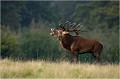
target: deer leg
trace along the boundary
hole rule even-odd
[[[74,58],[74,63],[76,63],[77,65],[78,61],[78,54],[73,54]]]
[[[96,53],[95,54],[91,54],[96,58],[96,61],[101,63],[101,59],[100,54]]]
[[[96,59],[99,63],[101,60],[101,59],[100,55],[98,55],[97,54]]]
[[[95,49],[94,47],[93,55],[96,59],[97,61],[101,63],[101,59],[100,55],[102,51],[103,47],[103,45],[99,43],[100,44],[96,44]]]

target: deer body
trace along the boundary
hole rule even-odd
[[[78,36],[72,36],[68,34],[65,34],[61,36],[61,40],[60,41],[62,45],[62,47],[70,51],[71,51],[71,52],[75,57],[77,55],[78,57],[78,54],[90,53],[96,58],[97,58],[98,61],[100,61],[100,53],[103,47],[103,45],[97,41],[92,39],[83,38]],[[78,58],[77,57],[77,61],[74,62],[78,62]]]
[[[74,36],[70,35],[68,31],[65,30],[65,28],[61,29],[63,30],[51,29],[51,33],[50,34],[56,38],[59,38],[60,44],[61,42],[62,47],[70,51],[71,51],[72,54],[74,58],[74,62],[77,63],[78,63],[78,56],[79,54],[90,53],[95,57],[97,61],[101,61],[101,59],[100,55],[103,48],[103,45],[99,42],[97,40],[84,38],[79,36]],[[78,28],[76,32],[76,29],[74,29],[75,33],[77,32],[78,35]]]

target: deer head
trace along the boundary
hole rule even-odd
[[[61,40],[62,35],[67,34],[69,33],[66,31],[60,30],[62,29],[59,30],[55,29],[51,29],[51,31],[50,35],[58,39],[59,40]]]

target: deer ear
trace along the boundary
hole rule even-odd
[[[54,29],[51,29],[52,32]]]

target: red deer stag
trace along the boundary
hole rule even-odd
[[[72,54],[74,58],[74,62],[77,63],[78,63],[78,56],[79,54],[90,53],[95,57],[97,61],[101,61],[101,59],[100,55],[103,48],[103,45],[99,42],[97,40],[84,38],[79,36],[78,35],[81,31],[82,32],[84,31],[80,30],[81,26],[80,24],[76,25],[75,23],[71,24],[72,23],[67,21],[65,22],[61,22],[63,21],[59,22],[59,25],[61,29],[51,29],[51,31],[50,35],[51,35],[58,39],[60,42],[63,48],[67,49],[67,50],[71,51]],[[78,36],[73,36],[68,33],[70,32],[75,32],[77,35]],[[67,28],[64,27],[67,26]]]

